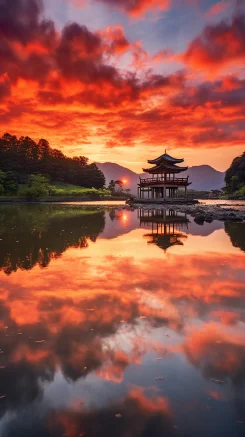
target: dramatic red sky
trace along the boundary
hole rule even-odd
[[[0,0],[0,128],[2,134],[6,132],[18,135],[29,135],[35,139],[46,138],[52,147],[58,148],[69,155],[84,155],[97,162],[112,161],[140,172],[147,158],[153,158],[161,154],[166,147],[172,155],[186,158],[187,165],[209,164],[220,170],[225,170],[235,156],[244,151],[245,133],[245,63],[245,0],[10,0]]]

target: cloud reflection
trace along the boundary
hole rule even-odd
[[[1,393],[5,396],[0,405],[0,412],[2,416],[11,411],[19,412],[37,402],[42,404],[48,385],[57,385],[56,378],[59,371],[72,388],[80,384],[86,388],[93,380],[97,384],[115,385],[113,402],[106,401],[104,407],[89,408],[85,399],[85,407],[78,411],[68,399],[64,401],[64,407],[53,412],[49,411],[47,423],[52,436],[59,431],[72,436],[84,432],[90,435],[123,435],[135,436],[172,434],[174,430],[170,412],[171,390],[166,397],[155,388],[150,394],[145,390],[140,370],[146,357],[151,356],[151,379],[153,387],[158,374],[152,363],[166,366],[174,364],[176,357],[184,357],[191,368],[196,367],[205,380],[229,380],[238,388],[244,381],[245,353],[245,340],[242,328],[244,321],[244,312],[242,304],[244,296],[244,254],[229,243],[227,252],[194,245],[197,237],[189,234],[184,243],[186,251],[177,246],[164,253],[159,247],[147,244],[144,238],[145,229],[134,229],[124,235],[122,231],[117,238],[100,238],[82,250],[84,246],[68,240],[69,229],[75,229],[75,235],[80,241],[81,235],[94,241],[103,228],[105,218],[104,213],[99,212],[94,215],[77,215],[71,218],[61,218],[59,223],[51,216],[40,230],[40,223],[35,225],[41,235],[50,235],[49,230],[59,230],[62,247],[67,244],[61,258],[55,256],[44,271],[34,264],[30,270],[18,269],[10,275],[0,274],[1,299],[0,304],[0,342],[1,346],[0,365]],[[139,370],[139,380],[142,386],[134,389],[128,385],[126,374],[135,367]],[[49,243],[53,251],[57,252],[54,242],[56,237]],[[92,217],[97,223],[92,225]],[[123,417],[115,418],[120,413]]]

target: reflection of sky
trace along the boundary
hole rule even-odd
[[[1,356],[0,371],[1,393],[8,396],[1,400],[2,427],[19,420],[25,436],[29,437],[31,427],[40,422],[40,436],[44,436],[43,423],[61,424],[61,435],[67,432],[72,437],[80,430],[80,418],[88,431],[92,423],[106,423],[114,429],[115,414],[122,413],[121,433],[129,431],[127,420],[134,417],[140,428],[127,436],[146,435],[148,419],[162,414],[166,421],[159,435],[172,435],[172,429],[176,435],[205,436],[211,434],[230,437],[244,418],[238,391],[244,381],[245,349],[244,324],[244,254],[239,248],[233,247],[220,222],[199,226],[191,222],[183,246],[172,246],[165,252],[144,237],[148,229],[139,227],[135,212],[118,212],[113,221],[107,212],[105,229],[96,242],[89,241],[87,248],[68,248],[59,259],[52,259],[46,270],[37,266],[29,271],[20,270],[8,276],[0,272],[1,306],[1,347],[5,353]],[[6,416],[5,411],[15,411],[15,420],[12,415]],[[94,435],[107,435],[103,424],[101,432]],[[221,384],[215,383],[212,379],[225,381]],[[11,431],[10,437],[19,435]],[[76,431],[71,431],[76,423]]]

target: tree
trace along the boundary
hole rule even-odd
[[[117,181],[111,180],[108,186],[108,190],[111,191],[112,194],[122,193],[123,182],[120,180],[115,180]]]
[[[115,192],[116,184],[114,180],[111,180],[109,184],[108,185],[108,189],[113,195]]]
[[[226,171],[225,180],[226,185],[225,190],[228,193],[232,193],[237,190],[241,189],[245,184],[245,152],[240,156],[235,158],[232,163],[229,169]]]
[[[17,192],[18,186],[15,174],[12,172],[5,172],[1,170],[0,171],[0,195],[9,194],[13,194]]]
[[[87,158],[83,156],[72,158],[66,156],[59,150],[51,148],[47,140],[42,139],[37,143],[27,136],[23,136],[19,138],[6,133],[0,140],[0,169],[5,172],[12,172],[16,175],[18,183],[24,184],[28,183],[30,174],[42,174],[46,176],[52,181],[60,181],[66,183],[73,184],[88,188],[103,188],[105,185],[105,179],[104,175],[98,168],[95,163],[89,164]]]
[[[50,191],[49,180],[44,176],[39,174],[37,175],[30,175],[28,186],[28,187],[23,188],[20,192],[20,196],[26,199],[31,199],[29,200],[40,198],[49,195]]]

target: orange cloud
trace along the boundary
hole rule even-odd
[[[184,350],[192,364],[198,367],[200,367],[205,377],[222,380],[227,377],[236,382],[244,380],[245,376],[244,370],[245,356],[245,338],[243,334],[236,334],[226,332],[221,325],[210,322],[201,330],[190,333],[185,342],[184,346]]]
[[[232,65],[237,61],[243,61],[245,58],[245,15],[237,15],[232,18],[231,22],[227,21],[228,22],[223,21],[220,23],[213,25],[206,26],[200,35],[192,41],[183,56],[183,61],[195,69],[200,70],[204,70],[216,72],[230,65]]]
[[[112,153],[113,148],[133,147],[142,152],[150,144],[160,148],[164,142],[172,147],[197,148],[212,148],[243,145],[245,138],[243,110],[244,90],[244,80],[235,75],[195,84],[192,76],[185,70],[167,74],[157,74],[148,67],[165,61],[176,61],[178,56],[166,48],[153,55],[147,52],[140,41],[129,42],[121,25],[110,26],[95,33],[76,23],[67,24],[61,31],[57,31],[53,22],[43,21],[39,2],[33,9],[22,6],[13,11],[12,20],[7,20],[9,3],[4,0],[5,23],[1,30],[4,42],[0,49],[1,60],[0,71],[0,104],[1,116],[0,125],[3,129],[19,136],[28,134],[38,141],[41,137],[51,139],[51,144],[72,155],[77,154],[79,149],[89,149],[90,156],[94,157],[98,153]],[[243,17],[236,16],[231,24],[224,23],[206,28],[202,35],[193,41],[182,58],[187,64],[195,67],[199,61],[217,68],[235,57],[241,57],[243,52]],[[128,69],[120,68],[123,56],[127,58],[129,65]],[[217,48],[218,56],[211,55]],[[224,36],[228,44],[222,43]]]

